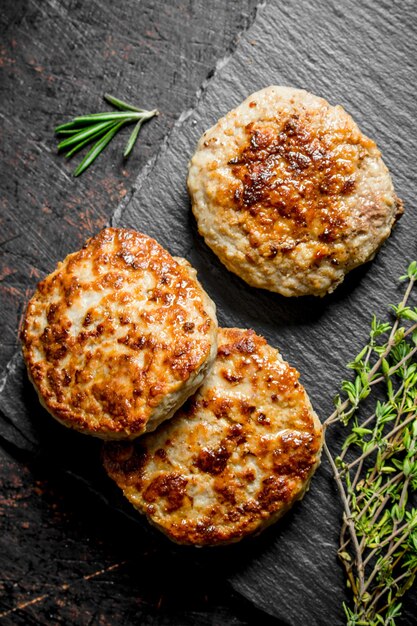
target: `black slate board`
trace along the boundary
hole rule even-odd
[[[331,410],[331,400],[338,388],[344,365],[360,348],[365,337],[371,312],[383,315],[389,303],[399,300],[398,279],[409,261],[417,257],[416,239],[417,217],[413,208],[413,182],[410,164],[413,160],[417,136],[414,118],[416,89],[409,86],[414,84],[417,47],[414,32],[417,22],[411,0],[400,3],[351,0],[347,2],[302,0],[274,2],[259,10],[256,21],[245,35],[233,56],[222,63],[203,93],[196,108],[173,132],[153,163],[138,177],[135,195],[115,216],[114,224],[134,227],[154,236],[174,254],[185,256],[197,269],[201,281],[217,304],[219,321],[222,325],[252,327],[280,349],[286,358],[298,367],[316,408],[323,419]],[[309,298],[293,300],[250,288],[224,268],[198,236],[190,211],[185,183],[188,161],[202,132],[250,93],[269,84],[282,84],[305,88],[345,107],[365,132],[376,139],[392,172],[398,195],[405,200],[407,212],[392,238],[384,247],[374,263],[353,273],[336,293],[321,300]],[[323,463],[307,497],[280,526],[272,531],[253,549],[241,548],[239,567],[229,574],[234,587],[266,611],[293,624],[337,624],[342,622],[341,602],[344,598],[343,575],[335,557],[339,528],[340,506],[327,463]],[[417,618],[409,613],[405,623],[417,623]]]
[[[360,347],[365,336],[370,311],[383,315],[389,302],[397,301],[400,291],[396,280],[410,260],[417,257],[415,237],[417,219],[412,206],[413,180],[410,171],[417,135],[413,119],[415,95],[415,20],[412,0],[399,3],[351,0],[342,4],[336,1],[282,1],[260,8],[256,21],[242,39],[234,54],[220,63],[212,79],[203,88],[196,108],[177,124],[158,155],[139,176],[133,196],[116,211],[112,223],[136,228],[154,236],[174,254],[185,256],[198,269],[200,279],[217,304],[220,324],[230,326],[252,327],[280,349],[284,356],[302,372],[302,379],[323,419],[330,411],[332,398],[343,373],[343,366]],[[393,174],[398,195],[404,199],[408,211],[392,237],[372,264],[353,273],[336,293],[321,300],[312,299],[292,300],[250,288],[226,270],[200,240],[191,216],[185,184],[187,162],[201,133],[250,93],[269,84],[285,84],[306,88],[346,107],[365,132],[376,139]],[[339,502],[327,466],[324,462],[307,496],[283,522],[258,539],[220,551],[192,553],[179,550],[178,555],[226,574],[234,587],[262,609],[292,624],[342,624],[341,602],[344,598],[343,576],[335,557],[340,514]],[[19,357],[1,385],[0,407],[11,422],[4,422],[4,435],[23,449],[36,449],[45,438],[35,399],[29,392]],[[417,624],[412,607],[417,597],[413,591],[402,624]],[[31,407],[35,415],[31,423]]]

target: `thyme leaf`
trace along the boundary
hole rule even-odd
[[[335,410],[325,422],[325,430],[337,424],[344,426],[346,435],[338,456],[333,456],[326,442],[323,447],[331,466],[343,505],[343,514],[338,555],[344,567],[352,599],[350,605],[343,605],[348,626],[377,625],[395,626],[395,621],[401,614],[401,598],[414,582],[417,572],[417,511],[415,496],[417,485],[417,309],[411,305],[412,290],[417,280],[417,262],[413,261],[400,281],[408,281],[404,296],[399,304],[391,307],[395,317],[393,321],[380,321],[374,316],[371,322],[368,342],[347,368],[354,370],[354,379],[342,381],[340,394],[335,399]]]

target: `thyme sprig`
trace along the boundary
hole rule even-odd
[[[392,307],[395,321],[380,321],[373,317],[368,342],[348,367],[355,372],[354,380],[344,380],[341,387],[345,399],[337,396],[335,400],[336,409],[325,423],[325,430],[338,422],[349,430],[339,455],[334,458],[326,442],[323,449],[330,463],[343,504],[343,517],[338,554],[345,568],[348,586],[352,593],[352,604],[344,606],[348,626],[394,625],[401,612],[401,598],[414,582],[417,571],[417,510],[412,495],[417,489],[417,309],[410,306],[412,290],[417,280],[417,261],[409,265],[406,275],[400,279],[409,281],[401,303]]]
[[[71,121],[55,128],[55,134],[67,137],[58,143],[58,151],[69,149],[66,155],[67,159],[72,156],[86,145],[94,141],[96,142],[83,159],[74,172],[74,176],[78,176],[87,169],[104,149],[122,127],[128,124],[136,123],[126,146],[124,153],[125,158],[130,154],[137,139],[140,130],[143,123],[159,113],[156,109],[149,111],[138,108],[108,94],[104,94],[104,99],[118,109],[118,111],[109,111],[76,117]]]

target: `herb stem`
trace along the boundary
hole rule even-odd
[[[404,473],[402,472],[396,475],[386,483],[383,488],[381,488],[372,494],[363,507],[358,515],[356,519],[359,521],[366,512],[375,498],[379,498],[387,488],[391,486],[400,481],[404,477]],[[361,502],[365,498],[365,494],[361,494],[357,500],[357,503]],[[389,498],[383,500],[381,504],[381,510],[383,509]],[[376,519],[381,511],[378,510],[378,515],[374,514]]]
[[[404,524],[402,527],[398,528],[387,538],[378,545],[378,547],[370,551],[368,555],[363,562],[365,567],[367,565],[379,550],[392,542],[392,540],[399,536],[402,533],[407,530],[409,524]]]
[[[408,495],[417,489],[417,309],[407,305],[417,278],[417,261],[412,261],[403,279],[409,279],[400,305],[392,307],[396,317],[393,322],[380,322],[373,316],[368,342],[348,367],[356,372],[354,382],[343,381],[342,390],[346,395],[345,399],[335,398],[336,409],[324,423],[325,432],[330,425],[339,423],[345,427],[351,425],[349,434],[342,445],[340,454],[333,458],[326,443],[323,448],[329,461],[343,506],[338,555],[343,563],[353,598],[352,606],[343,605],[349,626],[385,624],[393,626],[401,611],[401,602],[397,602],[411,585],[417,573],[417,509]],[[373,400],[373,410],[367,411]],[[368,414],[362,417],[365,407]]]
[[[345,515],[344,516],[344,520],[349,528],[356,555],[359,581],[359,586],[358,595],[361,596],[364,584],[364,570],[361,553],[354,527],[351,509],[344,489],[343,484],[339,479],[337,485],[342,501],[344,508]],[[323,448],[332,468],[334,475],[338,475],[338,471],[332,456],[325,440],[324,442]]]
[[[137,140],[140,129],[144,122],[159,114],[156,109],[149,111],[131,105],[109,94],[105,94],[104,99],[119,110],[96,113],[76,117],[69,122],[62,124],[55,128],[56,135],[66,135],[66,138],[58,144],[58,152],[67,148],[71,148],[65,156],[69,157],[92,141],[98,139],[97,143],[91,148],[74,172],[74,176],[78,176],[87,169],[123,126],[135,122],[135,127],[130,137],[124,153],[124,158],[130,154]]]
[[[373,447],[365,452],[359,457],[353,461],[349,464],[348,468],[351,469],[357,465],[361,461],[379,449],[379,444],[375,444]],[[387,439],[391,437],[398,432],[403,429],[403,427],[410,423],[416,419],[417,414],[412,414],[411,416],[392,430],[386,435]]]
[[[394,544],[388,551],[385,556],[385,560],[388,560],[396,550],[407,538],[409,534],[407,530]],[[367,580],[364,589],[364,593],[368,590],[370,585],[378,573],[381,569],[381,564],[376,564],[372,572]],[[394,536],[398,537],[398,533]]]

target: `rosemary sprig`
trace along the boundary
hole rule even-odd
[[[92,141],[96,142],[74,171],[74,176],[78,176],[87,169],[122,127],[128,124],[135,123],[135,127],[129,139],[124,152],[125,158],[129,155],[133,148],[143,123],[159,113],[156,109],[149,111],[138,108],[108,94],[104,94],[104,99],[119,110],[99,113],[76,117],[71,121],[55,128],[55,134],[67,136],[58,145],[58,151],[70,148],[65,157],[70,157]]]
[[[371,626],[378,625],[395,626],[395,620],[401,613],[401,598],[414,582],[417,571],[417,510],[410,497],[417,488],[417,308],[408,305],[417,276],[417,262],[412,262],[402,280],[409,281],[401,304],[392,307],[395,317],[394,322],[382,322],[373,317],[368,343],[348,366],[355,372],[354,380],[343,381],[344,402],[338,395],[335,401],[336,409],[325,423],[325,429],[339,422],[349,430],[339,455],[334,458],[325,442],[324,449],[331,466],[343,504],[343,519],[340,537],[339,556],[345,568],[348,586],[352,593],[352,605],[344,607],[348,626]]]

